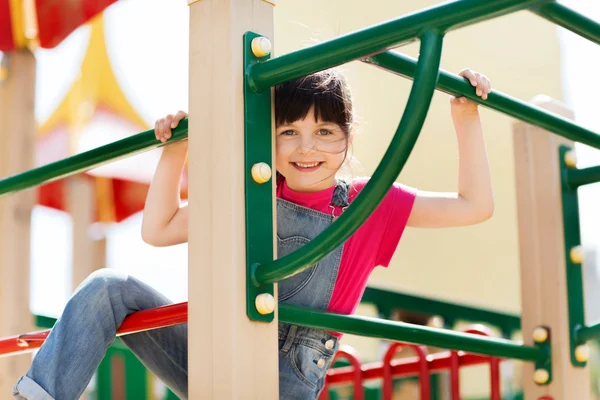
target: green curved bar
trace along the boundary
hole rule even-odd
[[[504,339],[487,337],[399,322],[366,317],[336,314],[279,303],[278,308],[279,321],[296,325],[312,327],[329,331],[342,332],[357,335],[438,347],[475,353],[534,362],[542,364],[546,364],[550,359],[550,354],[542,348],[524,345],[517,342]]]
[[[600,23],[589,18],[577,12],[566,6],[556,2],[552,2],[537,8],[533,8],[532,11],[547,20],[573,32],[595,43],[600,45]]]
[[[289,80],[375,54],[414,40],[427,30],[447,31],[546,3],[550,0],[455,0],[446,2],[382,23],[350,33],[328,41],[256,64],[249,68],[248,82],[252,89],[259,91]]]
[[[188,118],[179,122],[178,127],[173,130],[173,135],[165,144],[156,140],[153,129],[123,139],[43,166],[0,180],[0,196],[26,189],[60,179],[98,167],[106,163],[130,156],[188,138]]]
[[[588,145],[595,148],[600,149],[600,135],[592,131],[575,124],[572,120],[559,116],[510,96],[494,90],[489,95],[486,101],[477,96],[473,87],[463,78],[457,75],[441,70],[439,77],[437,88],[441,91],[454,95],[464,96],[481,105],[513,117],[530,124],[535,125],[568,139]],[[417,61],[400,53],[388,51],[369,58],[363,61],[408,78],[414,77],[417,65]]]
[[[333,251],[357,230],[384,198],[405,164],[418,137],[429,108],[436,84],[442,48],[443,36],[435,32],[427,32],[422,36],[420,50],[421,58],[418,66],[415,80],[402,119],[386,153],[370,180],[350,206],[330,227],[300,249],[284,257],[267,264],[259,265],[254,269],[254,281],[264,284],[277,282],[313,265]]]

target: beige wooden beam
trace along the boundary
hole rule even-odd
[[[93,180],[83,175],[76,175],[67,179],[68,207],[73,223],[73,257],[72,288],[73,292],[83,280],[94,271],[106,267],[106,241],[104,237],[99,237],[93,234],[92,230],[95,219],[96,211],[96,188]]]
[[[30,254],[31,214],[35,199],[35,188],[0,198],[0,337],[32,331],[34,324],[30,309]],[[35,117],[34,113],[36,64],[34,56],[26,49],[5,54],[5,76],[0,82],[0,179],[27,170],[34,168]],[[18,378],[28,370],[31,360],[31,355],[24,355],[0,358],[0,392],[4,398],[10,396],[11,390]]]
[[[589,368],[572,367],[570,359],[567,300],[560,172],[559,167],[559,145],[566,144],[572,146],[572,142],[537,127],[518,122],[514,126],[514,152],[516,181],[521,273],[522,330],[525,343],[531,345],[533,341],[532,334],[535,327],[544,325],[551,328],[553,381],[549,386],[537,386],[532,379],[534,366],[530,363],[525,364],[523,372],[523,383],[526,399],[536,399],[546,394],[556,400],[565,399],[591,400]],[[548,98],[539,97],[533,100],[536,105],[552,112],[573,119],[573,113],[562,104]]]
[[[261,0],[202,0],[190,4],[189,152],[189,371],[189,398],[226,400],[251,399],[269,400],[278,398],[278,368],[277,319],[270,323],[254,323],[246,316],[245,277],[244,146],[243,101],[243,34],[250,30],[264,35],[273,40],[273,5]]]

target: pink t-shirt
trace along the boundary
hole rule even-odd
[[[357,307],[366,287],[368,279],[373,269],[377,266],[387,267],[395,251],[407,223],[417,191],[409,187],[395,183],[377,208],[359,229],[345,242],[337,278],[327,311],[343,314],[353,314]],[[277,197],[314,210],[329,214],[331,213],[330,203],[335,187],[317,192],[306,193],[291,191],[283,178],[277,188]],[[349,201],[352,202],[367,183],[370,178],[354,179],[349,189]],[[340,208],[336,207],[337,215],[342,212]]]

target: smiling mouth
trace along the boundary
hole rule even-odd
[[[299,162],[293,162],[289,163],[292,164],[298,170],[307,172],[316,170],[317,169],[324,163],[322,162],[301,163]]]

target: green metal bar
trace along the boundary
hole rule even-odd
[[[584,343],[593,340],[600,339],[600,323],[590,326],[582,327],[576,331],[576,339],[577,343]]]
[[[532,8],[531,11],[546,19],[587,39],[597,44],[600,44],[600,23],[581,14],[562,4],[556,2],[552,2],[543,5],[538,8]]]
[[[475,353],[542,363],[549,361],[549,354],[540,348],[523,345],[517,342],[504,339],[493,338],[427,327],[399,322],[366,317],[335,314],[293,306],[283,303],[279,303],[279,320],[286,323],[320,329],[402,342],[426,345]]]
[[[575,124],[572,120],[559,116],[495,90],[490,93],[486,101],[477,96],[473,87],[463,77],[441,70],[437,87],[440,91],[450,94],[463,96],[483,106],[501,112],[530,124],[535,125],[566,138],[578,142],[600,149],[600,135]],[[363,61],[410,79],[415,77],[417,61],[399,53],[390,51],[373,56]]]
[[[56,318],[49,317],[45,316],[35,315],[34,318],[35,322],[35,326],[40,328],[44,328],[48,329],[53,327],[57,320]]]
[[[113,396],[112,395],[112,374],[111,357],[113,357],[117,350],[109,347],[106,352],[105,356],[99,366],[96,372],[96,396],[97,400],[111,400]]]
[[[434,32],[427,32],[422,36],[420,52],[421,57],[409,99],[397,130],[382,160],[370,180],[350,206],[330,227],[300,249],[284,257],[267,264],[255,266],[253,281],[261,283],[274,283],[313,265],[334,250],[356,231],[382,200],[401,171],[418,137],[428,111],[436,83],[442,48],[443,36]]]
[[[252,169],[255,164],[262,163],[268,164],[272,171],[276,169],[272,164],[272,144],[273,136],[271,128],[272,114],[271,90],[255,92],[249,88],[247,79],[244,79],[244,152],[245,170],[244,174],[245,184],[246,257],[246,308],[248,317],[253,321],[272,322],[275,313],[261,314],[258,310],[256,304],[256,296],[268,294],[274,296],[274,286],[270,284],[257,286],[253,284],[252,275],[254,263],[268,262],[272,261],[274,257],[273,241],[264,238],[273,238],[273,201],[272,197],[273,179],[261,184],[256,183],[252,177]],[[254,32],[247,32],[244,36],[243,59],[246,67],[260,61],[253,53],[251,49],[252,40],[260,35]],[[248,78],[246,73],[243,78]]]
[[[578,169],[568,169],[566,172],[566,182],[569,187],[574,190],[580,186],[600,182],[600,166],[594,166],[586,168]]]
[[[133,352],[128,349],[124,350],[121,350],[121,354],[124,360],[125,374],[125,400],[129,400],[148,399],[148,371],[144,365]]]
[[[580,220],[579,216],[578,195],[577,190],[573,190],[567,183],[567,176],[570,170],[565,161],[565,154],[569,151],[574,150],[570,147],[564,145],[559,147],[559,151],[558,155],[560,162],[562,209],[563,224],[565,268],[567,291],[567,299],[569,326],[569,341],[571,360],[572,365],[578,367],[586,366],[586,362],[579,362],[575,357],[575,349],[580,344],[579,340],[578,331],[585,326],[585,318],[582,264],[574,262],[571,258],[570,254],[573,247],[581,245]]]
[[[183,119],[179,124],[177,128],[173,130],[173,137],[165,143],[156,140],[153,129],[129,137],[46,165],[0,180],[0,196],[19,191],[67,177],[91,169],[98,167],[108,162],[113,161],[166,145],[180,140],[187,139],[188,133],[188,119]]]
[[[521,321],[519,316],[495,311],[487,310],[479,308],[417,296],[386,289],[371,287],[367,287],[363,295],[361,302],[374,304],[380,307],[392,309],[398,309],[440,316],[445,320],[449,320],[455,322],[459,320],[475,322],[485,323],[499,327],[503,332],[509,335],[513,332],[520,330]]]
[[[416,39],[423,32],[429,30],[446,31],[542,4],[548,0],[457,0],[444,3],[373,26],[344,35],[337,38],[260,63],[251,68],[249,74],[250,84],[254,90],[261,90],[289,80],[368,56]]]

